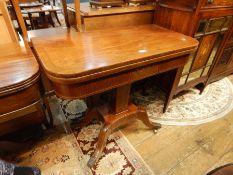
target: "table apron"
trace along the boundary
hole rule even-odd
[[[134,82],[151,76],[165,72],[170,70],[177,69],[185,65],[187,59],[185,58],[188,56],[182,56],[184,57],[180,57],[167,61],[165,61],[157,63],[149,64],[145,66],[140,67],[126,71],[104,77],[98,78],[93,80],[80,83],[68,84],[64,84],[53,82],[53,85],[56,95],[62,98],[67,99],[71,99],[84,98],[93,95],[112,89],[122,86],[126,84],[130,84]]]

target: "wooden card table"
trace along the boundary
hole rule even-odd
[[[107,30],[101,30],[90,32],[79,33],[66,30],[58,36],[32,38],[32,43],[39,61],[49,79],[50,79],[53,85],[56,95],[62,98],[69,99],[83,98],[104,92],[114,88],[115,92],[115,100],[112,104],[100,105],[96,104],[95,108],[89,110],[85,118],[84,124],[87,124],[96,115],[101,115],[104,119],[104,124],[100,133],[96,149],[88,163],[89,166],[93,166],[100,156],[105,145],[107,138],[112,131],[121,125],[129,122],[133,119],[138,119],[152,129],[159,127],[159,124],[152,124],[149,120],[146,111],[136,106],[130,102],[130,87],[133,82],[164,72],[169,72],[172,76],[165,106],[167,106],[173,95],[173,92],[178,83],[181,72],[189,54],[197,48],[198,41],[190,37],[164,29],[155,25],[143,25],[138,26]]]
[[[0,47],[0,111],[0,135],[12,132],[25,126],[34,124],[39,123],[47,123],[41,103],[39,80],[40,74],[39,70],[39,66],[29,47],[22,46],[17,43],[10,43],[6,44],[1,44]]]

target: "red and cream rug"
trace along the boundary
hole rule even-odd
[[[78,130],[74,131],[70,134],[65,134],[63,127],[56,127],[56,129],[51,130],[47,132],[43,138],[34,146],[29,150],[21,154],[16,157],[16,162],[20,165],[34,166],[38,167],[41,171],[43,175],[133,175],[152,175],[153,173],[128,141],[124,135],[119,131],[114,132],[109,138],[106,146],[102,155],[100,159],[95,166],[91,169],[87,166],[87,162],[94,151],[94,148],[96,144],[99,131],[101,127],[101,122],[95,122],[88,126]]]
[[[223,117],[233,109],[233,86],[228,77],[207,86],[203,93],[200,95],[199,90],[195,88],[190,89],[182,92],[175,97],[171,102],[165,114],[162,112],[164,104],[165,94],[159,89],[156,86],[150,85],[146,87],[146,95],[143,95],[141,91],[134,91],[133,96],[132,94],[133,101],[137,104],[145,107],[150,118],[152,122],[160,123],[166,125],[195,125],[213,121],[219,118]]]

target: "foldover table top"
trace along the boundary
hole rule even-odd
[[[29,47],[26,47],[21,45],[17,43],[9,43],[7,44],[1,44],[0,47],[0,81],[1,79],[0,88],[0,96],[3,95],[25,88],[29,85],[35,80],[38,79],[39,73],[39,68],[38,64]]]
[[[144,25],[140,26],[136,26],[117,29],[107,29],[80,33],[64,29],[58,29],[63,31],[59,31],[51,37],[44,36],[32,38],[32,43],[41,63],[50,79],[54,81],[66,81],[79,82],[85,79],[90,79],[107,75],[121,71],[135,68],[144,64],[153,63],[165,60],[190,53],[192,51],[198,46],[198,41],[190,37],[153,25]]]

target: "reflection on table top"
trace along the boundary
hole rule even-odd
[[[34,47],[46,72],[55,77],[64,77],[69,78],[77,77],[104,72],[105,75],[116,68],[123,67],[126,69],[129,67],[135,67],[142,62],[150,61],[153,62],[161,61],[164,59],[164,55],[168,55],[171,58],[178,54],[182,55],[190,53],[190,50],[194,50],[198,46],[198,41],[190,37],[153,25],[142,25],[140,26],[126,27],[118,29],[108,29],[82,33],[78,32],[74,32],[64,29],[58,34],[50,36],[46,35],[39,37],[31,38]]]
[[[11,91],[15,87],[21,86],[25,86],[27,85],[27,81],[39,74],[39,67],[37,62],[28,46],[21,45],[18,43],[8,43],[6,44],[0,44],[0,79],[1,83],[0,84],[0,96],[7,91]]]

